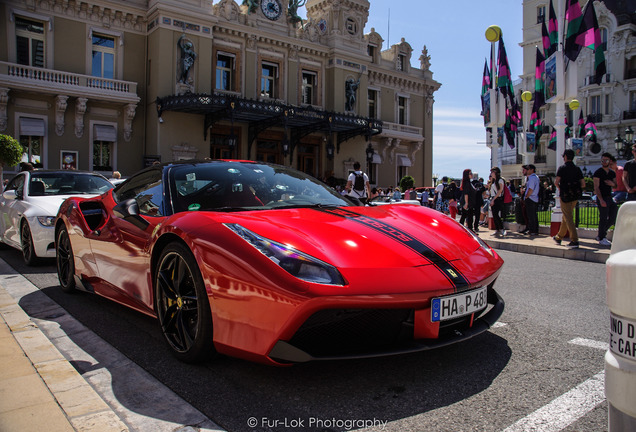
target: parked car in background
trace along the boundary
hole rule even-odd
[[[373,206],[379,205],[396,204],[404,204],[417,205],[421,205],[421,202],[419,200],[415,200],[395,199],[390,196],[378,196],[368,201],[368,205]]]
[[[65,199],[73,195],[92,196],[101,194],[114,187],[105,177],[95,173],[65,170],[35,170],[21,172],[11,179],[0,197],[0,241],[15,248],[21,249],[25,262],[30,265],[34,264],[38,257],[55,257],[54,236],[54,223],[59,207]]]
[[[185,363],[209,359],[219,353],[274,365],[287,365],[306,361],[369,357],[426,350],[461,341],[488,330],[502,314],[505,304],[493,287],[504,263],[497,253],[462,225],[421,205],[356,206],[323,183],[302,172],[284,166],[248,161],[213,160],[158,164],[137,173],[116,188],[95,198],[73,197],[63,203],[56,222],[57,272],[62,291],[88,290],[155,318],[172,353]]]

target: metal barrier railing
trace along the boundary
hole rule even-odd
[[[599,219],[599,213],[596,200],[580,200],[577,204],[575,212],[575,225],[578,227],[587,228],[598,227]],[[525,220],[522,211],[519,198],[515,198],[512,203],[506,205],[506,215],[504,220],[508,222],[516,222],[521,224],[525,224]],[[553,201],[548,203],[541,203],[539,206],[538,217],[540,225],[551,225],[552,212],[554,205]]]

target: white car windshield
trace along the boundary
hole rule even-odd
[[[75,173],[70,172],[33,172],[30,177],[29,186],[29,196],[73,195],[90,194],[102,194],[114,186],[104,178],[96,175]]]

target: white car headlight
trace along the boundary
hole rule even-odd
[[[40,224],[45,227],[53,227],[55,222],[56,217],[54,216],[38,216],[37,218]]]
[[[263,237],[245,228],[238,224],[223,224],[286,271],[292,275],[307,282],[329,285],[345,285],[344,279],[337,269],[333,266],[325,262],[290,247]]]

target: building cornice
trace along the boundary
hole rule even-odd
[[[106,1],[92,2],[83,1],[79,2],[71,1],[41,0],[37,2],[26,0],[9,2],[9,13],[18,13],[22,10],[37,13],[50,15],[61,18],[76,19],[109,28],[145,33],[146,7],[135,7],[128,4],[131,2],[110,2]]]

